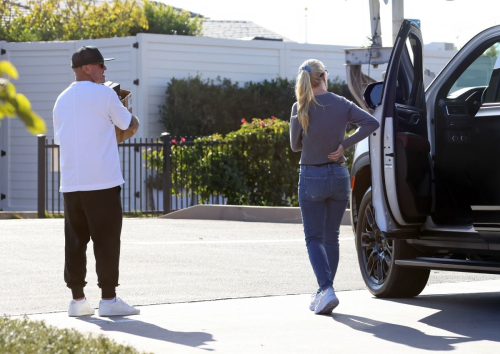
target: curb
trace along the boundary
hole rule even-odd
[[[272,207],[250,206],[212,205],[197,205],[191,207],[173,212],[159,217],[169,219],[189,219],[212,220],[240,221],[251,222],[289,223],[302,224],[300,208],[296,207]],[[350,210],[347,208],[342,220],[341,225],[351,225],[350,216]]]

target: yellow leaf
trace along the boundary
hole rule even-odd
[[[16,96],[16,90],[15,86],[11,83],[7,83],[5,86],[5,91],[7,95],[7,97],[12,98]]]
[[[15,117],[16,113],[16,109],[14,105],[9,101],[11,100],[6,100],[3,105],[0,105],[2,107],[2,111],[3,115],[8,117],[10,118]]]
[[[28,131],[35,135],[39,134],[47,132],[46,131],[46,126],[44,120],[39,116],[35,113],[31,111],[27,112],[18,112],[18,115],[20,119],[24,122]]]
[[[18,73],[15,67],[9,62],[4,60],[5,61],[0,61],[0,74],[5,74],[10,77],[14,79],[18,79]]]
[[[31,105],[28,99],[22,94],[18,94],[16,95],[16,99],[18,106],[18,108],[17,106],[19,112],[30,112],[31,110]]]

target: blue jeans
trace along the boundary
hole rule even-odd
[[[339,228],[348,203],[351,189],[349,172],[344,164],[329,164],[321,166],[301,165],[299,181],[299,200],[306,243],[310,261],[318,283],[320,291],[332,286],[339,262]]]

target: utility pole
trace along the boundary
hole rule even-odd
[[[372,29],[371,37],[372,47],[376,47],[378,48],[382,47],[381,29],[380,18],[380,5],[379,0],[370,0],[369,6],[370,8],[370,13],[371,31]]]
[[[309,42],[308,41],[307,36],[307,13],[308,9],[306,6],[305,11],[305,43]]]
[[[404,0],[392,0],[392,43],[394,44],[396,40],[399,30],[403,22],[404,18]]]

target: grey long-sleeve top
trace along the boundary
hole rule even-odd
[[[337,150],[340,142],[345,150],[367,137],[379,127],[379,123],[374,117],[363,110],[350,101],[333,93],[328,93],[314,96],[322,106],[311,103],[309,110],[309,127],[306,135],[297,117],[297,103],[293,104],[290,122],[290,137],[291,147],[293,151],[302,151],[300,163],[305,165],[320,164],[330,162],[327,157],[328,154]],[[345,139],[346,127],[348,123],[355,123],[361,128],[354,134]],[[338,162],[345,162],[345,157],[343,156]]]

